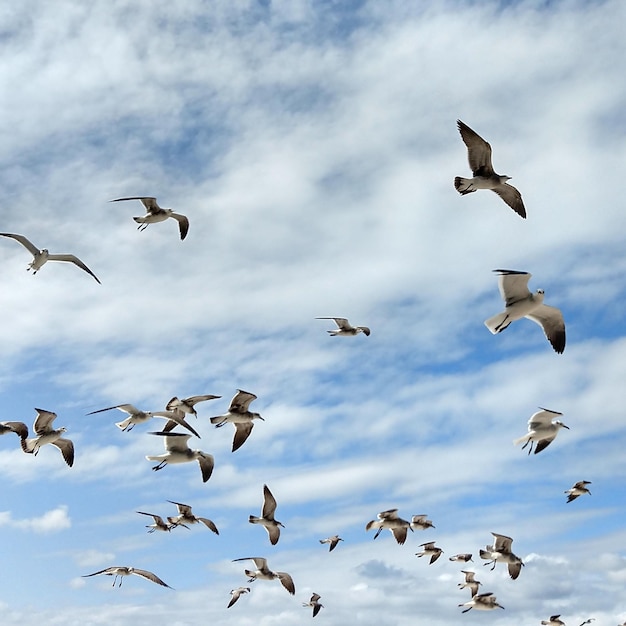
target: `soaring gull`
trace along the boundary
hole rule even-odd
[[[161,222],[169,218],[177,220],[179,226],[180,238],[183,241],[187,235],[189,228],[189,221],[187,217],[183,215],[174,212],[170,209],[164,209],[159,206],[155,197],[125,197],[112,200],[109,202],[117,202],[131,200],[140,200],[148,212],[144,217],[133,217],[134,221],[139,224],[138,230],[145,230],[149,224]]]

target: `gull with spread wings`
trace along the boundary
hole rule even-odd
[[[338,328],[335,330],[328,330],[329,336],[354,336],[360,333],[362,333],[368,336],[372,333],[369,328],[365,326],[361,326],[353,327],[346,318],[336,317],[318,317],[315,319],[334,320]]]
[[[64,427],[53,429],[51,424],[57,417],[56,413],[36,408],[37,416],[34,423],[33,430],[37,436],[29,439],[25,438],[21,439],[22,450],[26,453],[37,455],[41,447],[46,444],[50,444],[56,447],[60,450],[65,461],[69,467],[72,467],[74,460],[74,446],[72,441],[61,436],[68,430]]]
[[[139,224],[138,230],[145,230],[148,225],[164,221],[169,218],[173,218],[178,222],[180,235],[180,239],[184,240],[187,235],[189,228],[189,221],[187,217],[181,214],[176,213],[171,209],[164,209],[159,206],[155,197],[125,197],[112,200],[109,202],[117,202],[131,200],[140,200],[148,213],[144,216],[140,217],[133,217],[134,221]]]

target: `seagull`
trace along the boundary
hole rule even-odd
[[[121,588],[123,577],[131,575],[136,575],[141,576],[153,582],[165,587],[172,588],[159,578],[153,573],[148,571],[131,567],[113,566],[88,575],[84,575],[83,577],[89,577],[102,574],[115,577],[113,579],[113,586],[115,586],[116,580],[119,576],[120,581],[118,586]]]
[[[328,330],[327,332],[332,336],[354,336],[360,333],[362,333],[368,336],[372,333],[369,328],[365,326],[352,327],[346,318],[336,317],[319,317],[315,319],[333,319],[338,327],[338,330]]]
[[[192,508],[188,505],[172,501],[167,501],[176,505],[178,509],[179,515],[175,517],[167,517],[168,521],[173,527],[180,525],[202,523],[213,532],[219,536],[219,532],[214,522],[208,518],[198,517],[192,513]]]
[[[392,509],[377,514],[378,520],[373,520],[367,523],[366,528],[366,532],[373,528],[378,529],[374,537],[375,540],[384,528],[389,529],[399,545],[403,545],[406,540],[408,529],[412,530],[410,522],[399,517],[397,513],[398,509]]]
[[[587,494],[591,495],[590,490],[585,486],[592,483],[589,481],[584,480],[577,482],[568,490],[563,493],[568,494],[567,504],[571,502],[581,495]]]
[[[589,624],[594,621],[595,621],[595,618],[589,618],[580,624],[579,626],[586,626],[584,625]]]
[[[191,435],[182,433],[164,432],[152,432],[148,434],[164,436],[164,444],[166,449],[166,453],[162,455],[158,455],[146,456],[146,459],[152,461],[159,461],[158,465],[154,466],[152,469],[157,472],[168,464],[178,464],[197,460],[201,468],[203,482],[207,482],[212,474],[214,467],[214,458],[211,454],[205,453],[199,450],[192,450],[188,447],[187,442]]]
[[[562,421],[553,418],[557,416],[562,416],[562,413],[539,407],[542,409],[532,415],[528,422],[528,433],[520,438],[514,440],[514,446],[524,442],[523,449],[530,443],[528,454],[530,454],[535,443],[535,454],[539,453],[547,447],[556,437],[561,428],[570,429]]]
[[[544,291],[540,289],[533,293],[528,290],[527,283],[531,277],[530,273],[522,271],[499,269],[493,271],[499,274],[499,288],[501,295],[505,302],[505,311],[498,314],[488,319],[484,322],[492,334],[500,333],[508,327],[512,322],[525,317],[540,325],[555,352],[562,354],[565,348],[566,341],[565,324],[561,311],[557,308],[543,304],[544,298]]]
[[[237,601],[241,595],[251,592],[249,587],[239,587],[230,591],[231,596],[232,596],[227,608],[231,608]]]
[[[71,254],[50,254],[47,249],[39,249],[33,244],[23,235],[6,233],[0,233],[0,236],[6,237],[14,239],[23,245],[33,256],[33,260],[29,265],[27,270],[33,270],[33,276],[47,261],[52,261],[71,262],[89,274],[100,284],[102,283],[91,270],[77,257]]]
[[[179,411],[187,414],[191,414],[197,417],[197,413],[195,409],[195,404],[205,401],[221,398],[221,396],[213,395],[207,394],[209,395],[198,395],[183,399],[179,399],[178,397],[174,397],[166,404],[166,410],[175,412]]]
[[[13,421],[7,421],[5,422],[0,422],[0,435],[3,435],[12,432],[18,435],[22,440],[28,438],[28,427],[23,422]]]
[[[493,564],[491,570],[494,570],[497,562],[506,563],[508,567],[508,573],[513,580],[517,579],[521,571],[521,567],[524,565],[521,559],[511,552],[512,538],[491,532],[495,539],[494,544],[490,546],[488,545],[485,550],[480,549],[480,558],[490,561],[482,565]]]
[[[425,530],[429,528],[435,528],[431,520],[427,519],[427,515],[413,515],[410,525],[411,529],[418,530]]]
[[[526,218],[526,212],[520,192],[505,181],[511,180],[510,176],[496,174],[493,169],[491,158],[491,145],[460,120],[457,120],[458,129],[468,150],[468,159],[473,178],[469,179],[457,176],[454,180],[454,186],[461,195],[465,195],[474,192],[478,189],[490,189],[500,196],[521,218]]]
[[[21,441],[22,450],[26,453],[30,453],[37,455],[41,447],[46,444],[52,444],[60,450],[65,461],[69,467],[72,467],[74,460],[74,447],[72,441],[61,436],[68,430],[64,427],[57,429],[52,429],[52,423],[57,416],[57,413],[35,408],[37,415],[34,424],[33,429],[37,437],[29,439],[22,438]]]
[[[267,580],[279,579],[284,588],[292,595],[295,595],[295,586],[292,578],[287,572],[273,572],[268,568],[266,559],[261,557],[243,557],[245,558],[234,559],[233,562],[249,560],[253,560],[257,568],[255,571],[245,569],[245,573],[249,578],[249,582],[253,582],[258,579]]]
[[[463,554],[458,554],[448,558],[451,561],[462,562],[466,562],[472,561],[472,554],[467,553]]]
[[[250,403],[258,397],[255,394],[238,389],[236,395],[232,398],[227,414],[216,416],[210,418],[210,422],[218,428],[227,423],[233,423],[235,427],[235,433],[232,446],[232,453],[240,448],[245,442],[252,431],[254,425],[252,420],[257,419],[265,420],[260,414],[248,410]]]
[[[264,502],[261,511],[261,517],[257,517],[252,515],[249,516],[249,522],[255,524],[263,524],[268,533],[271,545],[276,545],[280,536],[280,527],[285,527],[282,523],[274,519],[274,515],[277,504],[275,499],[268,487],[264,484],[263,489]]]
[[[443,550],[435,546],[435,542],[428,542],[419,545],[425,549],[419,553],[414,553],[419,557],[426,556],[430,556],[430,560],[429,564],[432,565],[440,556],[443,552]]]
[[[152,533],[158,530],[158,531],[169,532],[173,526],[172,524],[165,523],[162,517],[155,514],[138,511],[136,512],[143,515],[150,516],[154,519],[154,523],[145,527],[149,528],[148,533]]]
[[[90,412],[86,415],[91,415],[115,409],[128,414],[128,418],[116,424],[123,432],[131,430],[137,424],[146,422],[150,420],[154,417],[158,417],[167,419],[175,424],[182,426],[191,432],[200,439],[200,436],[193,427],[186,422],[183,418],[171,411],[146,412],[138,409],[133,404],[121,404]]]
[[[313,607],[313,612],[312,616],[315,617],[323,606],[319,601],[321,597],[318,593],[313,593],[309,602],[307,603],[303,603],[303,607]]]
[[[138,230],[145,230],[149,224],[161,222],[169,218],[172,218],[178,221],[180,234],[180,239],[184,240],[187,235],[189,228],[189,221],[187,217],[183,215],[174,212],[170,209],[163,209],[158,205],[155,197],[126,197],[112,200],[109,202],[115,202],[131,200],[140,200],[148,212],[144,217],[133,217],[134,221],[139,224]]]
[[[326,543],[330,544],[329,547],[329,552],[331,552],[335,549],[338,544],[339,541],[343,541],[343,539],[337,535],[335,535],[318,541],[322,544],[326,544]]]
[[[550,616],[549,620],[542,620],[541,623],[544,626],[565,626],[565,622],[564,622],[560,619],[560,614]]]
[[[462,611],[464,614],[473,608],[477,610],[491,610],[497,608],[505,609],[504,607],[498,604],[496,600],[496,596],[491,592],[474,595],[470,601],[459,605],[459,607],[464,606],[469,607]]]
[[[471,595],[473,597],[478,593],[478,589],[482,582],[475,580],[475,572],[471,571],[467,571],[463,570],[462,573],[465,574],[465,583],[458,583],[458,587],[461,589],[468,588],[470,589]]]

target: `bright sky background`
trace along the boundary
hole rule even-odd
[[[1,231],[24,234],[38,246],[78,255],[99,277],[103,285],[69,264],[49,263],[34,277],[24,270],[32,258],[16,241],[0,239],[0,419],[34,423],[34,406],[57,412],[76,448],[75,467],[67,468],[58,450],[48,445],[37,457],[23,454],[14,435],[1,437],[2,625],[309,624],[312,611],[301,606],[316,591],[325,607],[315,621],[331,625],[535,624],[558,612],[569,626],[595,616],[594,626],[614,626],[626,619],[626,475],[624,396],[626,373],[626,214],[623,198],[626,134],[626,5],[623,1],[415,2],[408,0],[93,0],[25,0],[0,7],[1,163]],[[125,433],[113,426],[125,416],[117,411],[86,416],[89,411],[122,403],[162,411],[170,398],[207,393],[223,397],[200,405],[194,426],[203,437],[189,444],[215,455],[215,474],[203,485],[196,462],[153,472],[145,454],[161,454],[163,441],[146,433],[162,425],[161,419]],[[482,322],[502,309],[494,268],[530,271],[530,289],[544,288],[546,303],[562,309],[567,325],[567,348],[555,355],[538,326],[524,319],[493,337]],[[456,120],[461,119],[493,144],[495,170],[512,176],[525,201],[529,219],[523,221],[494,194],[487,191],[460,197],[452,178],[470,174]],[[224,412],[238,387],[259,396],[250,408],[264,415],[241,450],[231,454],[232,426],[216,431],[207,418]],[[568,427],[544,453],[530,457],[513,444],[539,406],[561,411]],[[219,537],[202,527],[148,535],[138,510],[173,515],[168,499],[183,502],[218,525]],[[131,216],[143,214],[140,202],[109,204],[109,199],[147,194],[190,218],[190,235],[181,243],[173,219],[138,233]],[[506,610],[460,614],[470,592],[456,588],[465,567],[447,559],[458,552],[473,552],[477,577]],[[227,610],[230,589],[247,584],[240,557],[267,556],[270,568],[291,573],[297,588],[293,598],[276,581],[252,583],[252,593]],[[414,533],[399,547],[386,530],[375,542],[364,524],[391,507],[403,517],[427,513],[437,529]],[[491,531],[509,535],[526,565],[517,581],[483,566],[477,551],[492,540]],[[259,513],[264,482],[273,490],[284,529],[277,547],[247,517]],[[133,577],[112,590],[110,577],[80,577],[115,564],[152,570],[176,591]],[[319,316],[342,316],[372,329],[371,337],[330,338]],[[433,566],[414,556],[424,541],[436,541],[445,553]],[[590,480],[592,493],[567,505],[564,491],[580,479]],[[346,540],[332,553],[317,541],[337,532]]]

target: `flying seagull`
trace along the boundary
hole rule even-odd
[[[137,424],[149,421],[154,417],[164,418],[175,424],[182,426],[199,438],[200,436],[193,427],[184,420],[184,415],[181,417],[172,411],[165,411],[151,412],[141,411],[131,404],[121,404],[90,412],[86,415],[91,415],[115,409],[128,414],[128,418],[115,425],[123,431],[130,431]]]
[[[232,453],[240,448],[245,442],[252,431],[254,425],[252,420],[256,419],[265,420],[259,413],[252,412],[248,410],[251,402],[257,398],[255,394],[238,389],[236,395],[232,398],[227,414],[216,416],[210,418],[210,422],[218,428],[229,422],[235,425],[235,432],[232,447]]]
[[[328,330],[329,336],[354,336],[360,333],[362,333],[368,336],[372,333],[369,328],[365,326],[352,327],[346,318],[336,317],[319,317],[315,319],[325,319],[334,320],[338,328],[337,330]]]
[[[268,568],[266,559],[261,557],[243,557],[245,558],[234,559],[233,562],[249,560],[253,560],[257,568],[256,570],[244,570],[246,575],[250,578],[248,582],[253,582],[258,579],[267,580],[279,579],[284,588],[292,595],[295,595],[295,586],[292,578],[287,572],[273,572]]]
[[[232,596],[227,607],[227,608],[231,608],[237,601],[241,595],[251,592],[249,587],[240,587],[230,591],[231,596]]]
[[[493,271],[499,274],[499,289],[502,297],[505,302],[505,311],[487,319],[484,323],[493,334],[499,333],[506,329],[512,322],[525,317],[540,325],[553,348],[559,354],[563,353],[566,341],[565,324],[561,311],[557,308],[543,304],[544,298],[544,291],[540,289],[533,293],[529,291],[527,286],[531,273],[513,270],[497,269]]]
[[[120,580],[118,586],[121,588],[123,577],[131,575],[137,575],[165,587],[172,588],[153,573],[148,571],[131,567],[113,566],[88,575],[84,575],[83,577],[89,577],[99,575],[104,575],[113,576],[113,585],[114,587],[118,576]]]
[[[36,408],[37,416],[34,423],[33,430],[37,436],[30,439],[21,439],[22,450],[26,453],[30,453],[37,455],[41,447],[46,444],[51,444],[58,448],[61,452],[64,459],[68,466],[72,467],[74,460],[74,447],[72,441],[61,436],[68,430],[64,427],[53,429],[51,424],[57,416],[56,413]]]
[[[205,401],[221,398],[221,396],[213,395],[207,394],[209,395],[201,395],[193,396],[188,398],[180,399],[178,397],[174,397],[166,404],[166,410],[175,412],[177,411],[188,414],[191,414],[197,417],[197,413],[195,409],[195,404]]]
[[[34,257],[32,262],[28,265],[27,270],[33,270],[33,276],[47,261],[52,261],[71,262],[89,274],[101,285],[100,281],[96,276],[79,258],[72,254],[50,254],[47,249],[39,249],[33,244],[23,235],[6,233],[0,233],[0,236],[14,239],[23,245]]]
[[[318,593],[313,593],[311,597],[309,602],[303,603],[303,607],[312,607],[313,611],[312,616],[315,617],[323,606],[319,601],[321,597]]]
[[[571,502],[577,498],[582,495],[587,494],[591,495],[590,490],[586,486],[592,483],[589,481],[583,480],[575,483],[570,489],[565,491],[564,493],[568,494],[567,504]]]
[[[471,600],[465,603],[459,604],[459,608],[463,606],[468,607],[461,612],[465,613],[473,608],[477,610],[491,610],[497,608],[505,609],[504,607],[498,604],[496,598],[491,591],[490,592],[474,595]]]
[[[249,516],[249,522],[255,524],[259,524],[263,525],[268,533],[271,545],[276,545],[280,536],[280,528],[285,526],[280,522],[274,519],[274,515],[277,503],[273,495],[267,485],[263,485],[263,492],[264,500],[261,512],[261,516],[257,517],[252,515]]]
[[[466,562],[472,561],[472,554],[468,553],[463,553],[465,554],[458,554],[448,558],[450,561],[461,562]]]
[[[490,189],[500,196],[521,218],[526,218],[526,212],[521,195],[517,189],[506,182],[512,178],[509,176],[496,174],[493,169],[491,158],[491,145],[481,137],[461,120],[457,120],[458,129],[467,148],[469,165],[473,175],[471,179],[456,176],[454,180],[454,186],[461,195],[465,195],[474,192],[479,189]]]
[[[173,528],[174,526],[181,525],[202,523],[213,532],[219,536],[219,532],[214,522],[207,518],[197,516],[193,514],[191,506],[173,501],[167,501],[176,505],[178,509],[179,515],[177,516],[167,518]]]
[[[186,216],[173,212],[173,210],[160,208],[155,197],[125,197],[112,200],[109,202],[115,202],[131,200],[140,200],[148,212],[144,217],[133,217],[134,221],[139,224],[138,230],[145,230],[149,224],[161,222],[169,218],[172,218],[178,221],[180,235],[180,239],[184,240],[187,235],[189,228],[189,221]]]
[[[156,531],[169,532],[173,526],[172,524],[165,523],[162,517],[158,515],[150,513],[138,511],[136,513],[152,517],[154,521],[154,523],[145,527],[149,529],[147,533],[152,533]]]
[[[550,616],[549,620],[542,620],[541,623],[544,626],[565,626],[565,622],[564,622],[560,619],[560,614]]]
[[[411,529],[416,530],[425,530],[429,528],[435,528],[431,520],[427,519],[427,515],[413,515],[410,524]]]
[[[495,539],[493,545],[487,546],[485,550],[480,549],[480,557],[488,561],[484,566],[492,564],[492,571],[498,562],[507,564],[509,576],[514,580],[518,578],[523,564],[522,560],[511,551],[511,547],[513,539],[509,537],[491,532]]]
[[[399,545],[403,545],[406,540],[408,529],[412,530],[410,522],[399,517],[397,513],[398,509],[391,509],[377,514],[378,519],[368,522],[366,526],[366,532],[377,527],[377,531],[374,537],[375,540],[383,529],[386,528],[390,530]]]
[[[528,454],[532,453],[533,444],[536,444],[534,453],[537,454],[546,448],[556,437],[561,428],[570,429],[563,422],[555,418],[564,414],[540,407],[541,410],[533,414],[528,421],[528,431],[526,435],[514,440],[514,446],[524,442],[523,449],[530,443]]]
[[[160,461],[157,465],[152,468],[155,472],[170,464],[177,464],[189,462],[197,460],[200,466],[203,482],[207,482],[212,474],[214,467],[214,457],[210,454],[197,450],[192,450],[188,447],[187,442],[191,435],[182,433],[164,432],[152,432],[148,434],[163,436],[166,450],[165,454],[146,456],[146,459],[152,461]]]
[[[336,547],[337,546],[339,541],[343,541],[343,539],[337,535],[335,535],[318,541],[322,544],[329,544],[329,552],[333,551]]]
[[[13,421],[8,421],[4,422],[0,422],[0,435],[3,435],[12,432],[18,435],[22,439],[26,439],[28,436],[28,427],[23,422]]]
[[[420,558],[423,556],[430,556],[430,560],[429,564],[431,565],[440,557],[443,552],[443,550],[435,546],[435,542],[427,542],[419,545],[423,547],[423,551],[415,554]]]
[[[478,588],[482,583],[475,579],[475,572],[471,571],[467,571],[463,570],[462,573],[465,574],[465,583],[458,583],[458,587],[461,589],[468,588],[470,589],[471,596],[474,597],[478,592]]]

